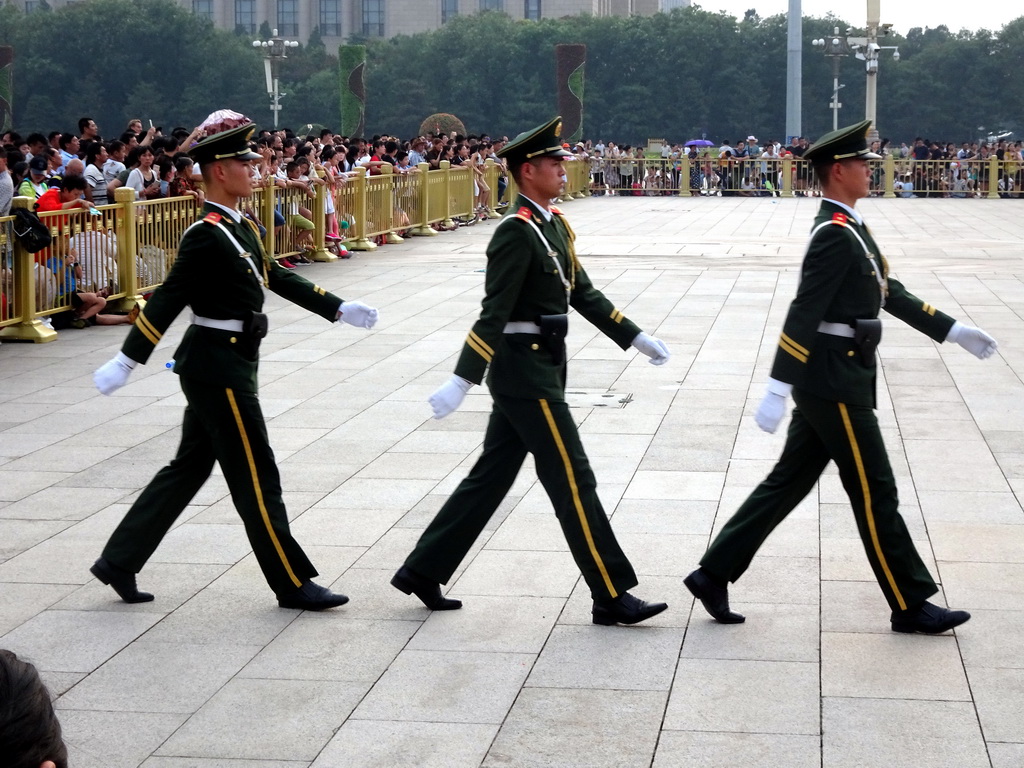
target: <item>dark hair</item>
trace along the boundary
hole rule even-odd
[[[163,181],[166,174],[171,170],[175,168],[175,163],[171,155],[163,154],[156,160],[155,165],[159,180]]]
[[[60,135],[59,144],[60,148],[66,150],[68,146],[71,142],[77,138],[76,134],[68,133],[63,133]]]
[[[323,128],[320,132],[319,136],[322,140],[325,136],[329,135],[333,135],[333,132],[328,128]]]
[[[78,129],[80,134],[83,133],[88,126],[93,120],[91,117],[85,116],[78,119]]]
[[[132,139],[138,140],[138,136],[135,132],[129,131],[125,131],[119,138],[125,145],[130,145]]]
[[[104,148],[101,142],[92,142],[86,152],[86,160],[88,166],[94,164],[100,153]]]
[[[126,147],[125,143],[119,140],[111,141],[107,147],[108,153],[112,155],[114,153]]]
[[[61,135],[61,131],[51,131],[47,136],[47,142],[52,141],[53,138],[58,137],[58,139]]]
[[[84,176],[73,174],[65,174],[61,180],[60,187],[62,191],[84,191],[86,188],[86,182]]]
[[[338,153],[333,144],[328,145],[326,145],[321,149],[320,156],[321,161],[326,161],[331,159]]]
[[[25,141],[30,145],[39,143],[44,144],[48,143],[46,137],[42,134],[38,132],[30,133]]]
[[[0,752],[4,757],[5,768],[37,768],[44,761],[51,760],[60,768],[67,768],[67,750],[62,738],[61,727],[53,708],[49,693],[33,664],[20,660],[12,651],[0,649]]]

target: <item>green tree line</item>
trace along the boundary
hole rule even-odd
[[[469,131],[512,134],[537,124],[557,109],[554,51],[556,43],[584,43],[588,48],[584,102],[584,136],[634,143],[650,138],[693,139],[784,138],[787,28],[785,15],[762,18],[750,10],[742,19],[693,7],[647,17],[570,17],[526,23],[492,12],[457,17],[439,30],[384,40],[352,40],[368,46],[366,130],[412,136],[425,116],[438,111],[460,116]],[[0,44],[15,46],[13,115],[18,130],[73,129],[78,116],[92,115],[106,136],[115,136],[132,116],[164,126],[193,126],[215,108],[242,110],[263,126],[272,122],[260,53],[251,48],[253,36],[220,30],[169,0],[92,0],[26,14],[10,3],[0,8]],[[900,46],[899,63],[883,51],[878,74],[878,121],[881,134],[899,142],[919,135],[956,142],[979,137],[979,126],[1024,134],[1024,78],[1018,77],[1024,54],[1023,16],[997,31],[953,31],[944,26],[885,37],[884,44]],[[337,59],[314,32],[307,44],[289,52],[280,69],[282,100],[281,124],[297,130],[309,122],[337,127],[339,120]],[[854,26],[842,18],[804,18],[803,89],[803,134],[813,137],[831,128],[832,64],[809,41]],[[841,61],[841,123],[851,122],[864,116],[865,65],[851,56]]]

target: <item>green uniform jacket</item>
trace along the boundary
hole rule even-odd
[[[944,341],[955,320],[908,292],[900,282],[888,276],[888,266],[866,226],[859,224],[838,205],[823,200],[802,267],[800,284],[785,321],[770,376],[819,397],[853,405],[875,406],[876,368],[863,361],[853,339],[817,332],[821,321],[849,325],[858,319],[878,317],[885,291],[884,310],[937,341]]]
[[[237,225],[219,209],[209,204],[204,209],[205,217],[183,233],[176,259],[164,283],[154,292],[123,344],[122,351],[129,358],[145,364],[167,328],[187,305],[195,315],[216,319],[244,320],[264,306],[264,291],[253,268],[262,269],[266,286],[279,295],[331,321],[336,319],[341,299],[266,258],[257,231],[244,217]],[[204,382],[245,391],[257,391],[258,354],[235,332],[191,325],[175,353],[174,372]],[[242,257],[214,220],[228,229],[243,248],[252,255],[251,260]]]
[[[504,334],[505,323],[512,321],[536,322],[539,315],[567,313],[569,305],[625,350],[640,331],[639,327],[625,317],[592,283],[574,255],[574,234],[559,210],[551,208],[555,215],[548,222],[532,202],[520,195],[508,215],[497,227],[488,246],[485,291],[481,313],[468,336],[455,369],[455,374],[479,385],[488,367],[487,384],[493,392],[511,397],[564,400],[566,369],[564,361],[556,365],[536,334]],[[552,258],[527,219],[537,225],[555,253]],[[573,286],[567,300],[566,280]]]

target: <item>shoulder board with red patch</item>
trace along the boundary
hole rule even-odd
[[[531,220],[533,215],[531,210],[528,206],[523,206],[513,215],[526,221]]]
[[[551,212],[560,215],[564,215],[562,211],[558,208],[557,207],[552,205],[549,209]]]
[[[846,214],[839,212],[833,213],[832,222],[845,226],[846,226],[848,222],[848,218]]]
[[[209,212],[202,220],[205,222],[213,224],[217,224],[221,221],[222,217],[221,215],[215,212]]]

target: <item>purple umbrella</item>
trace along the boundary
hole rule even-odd
[[[714,146],[714,142],[704,139],[698,139],[694,140],[690,140],[683,145],[686,147],[705,147]]]

